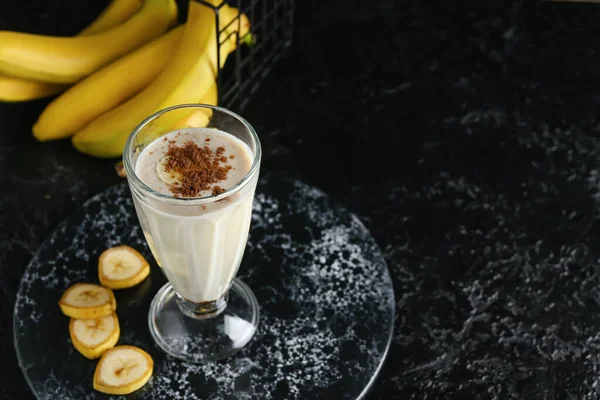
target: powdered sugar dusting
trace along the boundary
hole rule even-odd
[[[335,204],[321,191],[297,182],[264,179],[258,186],[247,250],[238,276],[252,288],[262,309],[258,331],[248,345],[233,357],[222,362],[205,365],[188,364],[168,357],[153,344],[146,322],[150,300],[166,280],[155,264],[151,276],[136,291],[116,292],[121,330],[120,344],[132,344],[147,350],[155,360],[155,372],[151,381],[138,394],[145,399],[244,399],[265,398],[304,399],[338,397],[353,399],[361,396],[380,367],[389,344],[394,308],[393,293],[387,269],[378,248],[360,221]],[[127,187],[118,186],[92,199],[55,232],[32,261],[22,282],[16,307],[16,334],[21,364],[37,395],[42,398],[83,398],[92,395],[91,383],[95,362],[83,359],[68,342],[67,317],[62,316],[55,302],[69,285],[78,281],[98,281],[95,275],[97,257],[106,247],[124,243],[135,247],[152,260],[139,228]],[[36,332],[47,328],[48,335],[31,335],[33,325]],[[39,362],[40,354],[51,361],[43,367]]]

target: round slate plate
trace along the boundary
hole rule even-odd
[[[394,316],[394,298],[391,280],[383,257],[368,231],[356,217],[331,201],[323,192],[299,182],[271,177],[261,180],[257,189],[250,235],[244,259],[238,276],[253,289],[261,308],[259,329],[247,347],[228,360],[208,365],[188,364],[168,357],[154,345],[147,326],[147,314],[152,297],[165,282],[165,278],[154,262],[143,238],[126,184],[118,185],[92,198],[62,224],[41,247],[24,274],[17,298],[14,317],[15,344],[21,367],[32,390],[39,399],[111,399],[91,389],[96,362],[85,359],[71,345],[68,332],[68,318],[61,314],[57,303],[64,290],[75,282],[97,282],[97,260],[100,253],[109,246],[126,244],[138,249],[152,262],[152,274],[137,287],[116,292],[118,314],[121,326],[120,344],[137,345],[149,352],[155,361],[154,375],[147,385],[127,398],[136,399],[356,399],[364,395],[382,365],[390,343]]]

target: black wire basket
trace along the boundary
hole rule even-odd
[[[219,106],[242,111],[278,59],[291,44],[292,40],[294,13],[294,0],[225,0],[217,7],[204,0],[192,0],[211,8],[215,14],[217,30],[217,37],[222,39],[215,45],[220,46],[231,36],[221,38],[222,32],[232,24],[240,24],[239,15],[225,27],[219,30],[219,9],[225,4],[235,7],[249,18],[251,25],[250,32],[242,38],[236,30],[237,42],[241,43],[251,39],[252,44],[248,46],[238,45],[233,53],[228,56],[227,61],[223,69],[219,71],[217,78],[219,97]],[[218,65],[220,65],[221,52],[218,51]]]

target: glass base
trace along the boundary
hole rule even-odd
[[[229,357],[241,349],[251,340],[258,326],[259,316],[259,308],[257,300],[249,287],[238,279],[234,279],[227,295],[217,301],[218,307],[217,311],[201,314],[189,313],[190,303],[178,296],[170,283],[165,284],[157,293],[151,304],[148,318],[149,328],[154,340],[159,347],[168,354],[181,360],[194,363],[207,363],[217,361]]]

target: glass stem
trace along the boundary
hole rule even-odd
[[[181,311],[188,317],[199,320],[212,318],[217,316],[224,311],[227,305],[228,291],[221,297],[214,301],[195,303],[187,300],[178,294],[176,294],[176,301]]]

